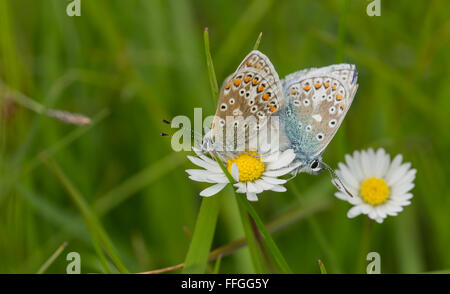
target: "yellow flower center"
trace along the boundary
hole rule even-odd
[[[249,151],[240,155],[236,158],[232,160],[228,160],[228,165],[227,169],[231,174],[231,167],[235,162],[239,171],[239,181],[242,182],[252,181],[260,178],[265,169],[265,165],[258,153],[253,151]]]
[[[389,197],[390,190],[386,182],[382,179],[374,177],[372,177],[363,181],[362,185],[361,183],[360,193],[364,201],[374,206],[384,203]]]

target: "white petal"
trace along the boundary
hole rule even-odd
[[[409,182],[413,182],[416,176],[417,171],[416,169],[412,169],[408,171],[404,177],[403,177],[396,183],[393,185],[401,185]]]
[[[407,172],[411,166],[411,165],[409,162],[402,165],[397,169],[391,173],[389,178],[387,178],[387,182],[390,187],[402,179],[407,173]]]
[[[212,180],[196,176],[192,175],[188,177],[190,178],[189,179],[193,180],[194,181],[200,182],[213,183],[217,183],[216,181],[212,181]]]
[[[251,201],[258,201],[258,197],[257,197],[256,193],[252,193],[248,192],[247,193],[246,195],[248,200]]]
[[[235,184],[234,183],[234,187],[239,188],[235,191],[238,193],[246,193],[247,191],[247,187],[245,183],[240,182]]]
[[[225,183],[221,183],[209,187],[200,192],[200,196],[208,197],[216,194],[222,190],[226,185]]]
[[[344,164],[340,163],[339,164],[339,170],[336,171],[336,172],[341,179],[345,182],[346,186],[352,186],[356,191],[359,187],[359,184],[356,178],[348,168]]]
[[[393,173],[397,171],[397,170],[400,166],[402,161],[402,155],[400,154],[398,154],[393,160],[386,174],[385,179],[389,181],[389,180],[393,174]]]
[[[261,179],[262,179],[266,182],[270,184],[283,184],[287,182],[286,180],[282,179],[280,179],[273,177],[262,176]]]
[[[284,187],[279,185],[273,185],[273,186],[270,190],[277,192],[284,192],[288,190]]]
[[[362,170],[360,160],[360,153],[357,151],[355,151],[352,158],[350,155],[346,155],[345,158],[348,166],[357,181],[360,182],[364,179],[364,175],[362,172]]]
[[[193,163],[208,170],[216,172],[220,172],[221,171],[220,167],[217,163],[213,164],[207,162],[197,157],[191,156],[187,156],[188,159]]]
[[[371,166],[371,159],[369,156],[368,152],[367,152],[363,150],[361,153],[361,162],[362,172],[364,176],[364,178],[368,178],[373,176],[373,174]]]
[[[353,205],[358,205],[362,204],[362,200],[356,193],[352,195],[355,197],[350,197],[350,196],[343,192],[337,192],[333,195],[338,198],[342,200],[346,201],[352,204]]]
[[[256,186],[251,182],[247,182],[247,192],[252,193],[257,193],[258,190]]]
[[[197,169],[189,169],[185,171],[190,175],[196,176],[199,177],[207,178],[208,174],[209,173],[205,170]]]
[[[296,156],[293,150],[294,149],[289,149],[285,151],[279,157],[277,161],[267,164],[267,169],[270,170],[278,169],[289,165],[295,158]]]
[[[368,214],[369,218],[373,219],[374,221],[378,216],[376,212],[373,208],[372,206],[372,208],[369,212]]]
[[[231,174],[233,178],[236,182],[239,182],[239,169],[236,163],[233,163],[231,167]]]
[[[384,218],[378,217],[380,218],[376,218],[376,221],[381,224],[383,222]]]
[[[264,176],[269,177],[276,177],[281,176],[287,174],[296,168],[301,165],[301,162],[297,162],[297,163],[291,165],[291,166],[284,168],[276,170],[269,171],[265,171],[263,174]]]
[[[263,162],[267,163],[275,161],[280,157],[280,152],[276,151],[274,151],[272,152],[263,154],[262,157]]]
[[[394,198],[395,200],[396,196],[400,196],[405,194],[414,188],[415,185],[412,183],[408,183],[398,186],[394,186],[391,193],[393,198]]]
[[[353,218],[361,214],[361,210],[359,206],[355,206],[351,208],[347,213],[347,217],[349,218]]]
[[[273,185],[268,183],[262,179],[259,179],[255,181],[255,184],[258,186],[262,187],[263,190],[268,190],[272,188],[273,186]]]

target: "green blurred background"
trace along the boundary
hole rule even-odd
[[[130,272],[148,271],[181,263],[185,258],[201,200],[199,193],[207,184],[190,182],[184,170],[194,166],[184,157],[190,153],[172,151],[169,138],[159,137],[160,132],[174,132],[160,121],[182,114],[193,118],[193,107],[202,107],[204,116],[214,114],[216,97],[211,97],[203,43],[203,28],[209,27],[212,54],[219,83],[232,72],[253,46],[259,33],[264,32],[259,50],[268,55],[281,77],[305,67],[318,67],[340,62],[354,63],[359,71],[359,89],[354,102],[341,128],[324,154],[324,159],[333,167],[355,149],[384,147],[392,156],[400,152],[418,170],[412,203],[396,217],[388,217],[383,224],[374,224],[368,231],[366,215],[349,220],[345,215],[350,205],[335,198],[328,174],[316,176],[301,174],[288,185],[288,193],[265,192],[254,206],[263,220],[276,230],[272,235],[295,273],[320,273],[316,260],[321,259],[330,273],[358,273],[369,263],[363,259],[369,251],[380,252],[382,273],[450,272],[450,203],[448,183],[450,172],[450,136],[448,132],[450,107],[450,1],[381,1],[381,16],[369,17],[366,13],[367,0],[301,1],[140,0],[81,0],[81,17],[70,17],[65,13],[69,0],[0,0],[0,77],[3,84],[46,106],[87,115],[94,119],[90,126],[69,125],[29,110],[1,91],[0,169],[0,273],[35,273],[62,243],[69,242],[64,251],[45,272],[65,273],[68,262],[65,258],[68,252],[80,252],[82,273],[103,271],[85,219],[72,195],[85,199],[84,212],[97,217],[118,255]],[[219,247],[244,236],[235,202],[224,194],[212,248]],[[223,257],[220,273],[251,273],[252,268],[247,248]]]

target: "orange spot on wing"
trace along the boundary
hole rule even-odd
[[[328,88],[329,87],[329,83],[324,83],[325,88]]]
[[[248,65],[249,67],[253,66],[253,65],[249,60],[247,63],[247,67]]]
[[[261,66],[257,64],[256,66],[255,64],[255,68],[260,69],[261,69]]]
[[[278,107],[274,106],[270,108],[270,111],[273,112],[277,110],[277,108]]]
[[[291,92],[291,94],[297,94],[298,92],[296,90],[292,89]]]
[[[316,90],[317,89],[321,87],[321,84],[320,83],[316,83],[315,86]]]
[[[336,86],[334,84],[332,87],[332,90],[336,90]]]
[[[339,101],[341,101],[343,97],[341,94],[337,94],[336,96],[336,100]]]
[[[264,90],[264,86],[260,85],[259,85],[257,89],[257,92],[262,92]]]
[[[258,80],[254,79],[252,82],[253,85],[256,85],[260,82]]]
[[[344,110],[345,108],[345,104],[341,104],[340,107],[341,110]]]
[[[268,93],[266,93],[263,95],[263,99],[267,101],[268,99],[269,101],[270,97]]]
[[[237,86],[239,86],[241,82],[241,80],[239,79],[235,79],[234,81],[234,85]]]
[[[244,79],[244,82],[247,83],[252,79],[248,76],[247,75]]]
[[[310,86],[307,84],[302,88],[306,91],[309,91],[310,90]]]
[[[230,85],[232,84],[228,83],[225,88],[226,89],[228,89],[232,86]]]

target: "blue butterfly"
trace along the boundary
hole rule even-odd
[[[303,164],[294,172],[306,172],[312,174],[319,174],[325,166],[332,175],[333,179],[337,178],[334,172],[327,164],[322,161],[322,154],[334,136],[345,117],[351,105],[358,87],[357,80],[357,72],[354,65],[348,64],[338,64],[325,67],[308,69],[296,72],[287,76],[281,81],[285,100],[285,107],[279,111],[280,121],[280,127],[284,149],[293,148],[297,158]],[[339,188],[338,183],[334,182]]]

